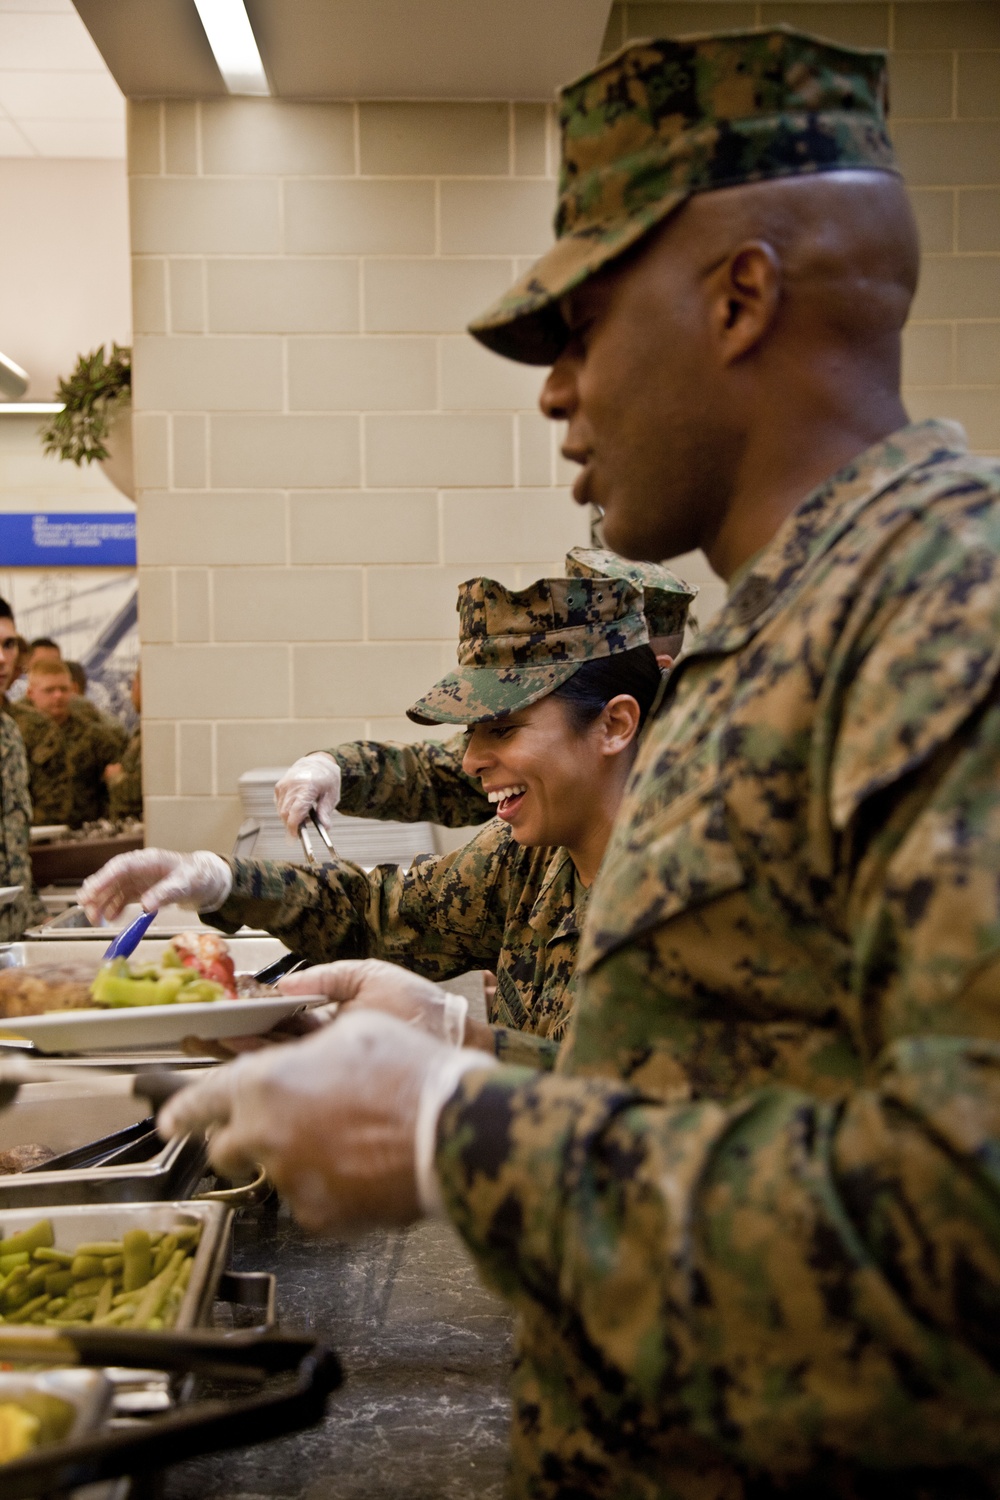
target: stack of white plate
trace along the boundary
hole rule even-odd
[[[239,783],[244,819],[233,850],[234,855],[304,864],[306,857],[300,841],[289,838],[277,812],[274,799],[274,787],[287,767],[254,768],[240,775]],[[331,836],[337,854],[368,869],[378,864],[390,863],[408,867],[416,855],[435,850],[431,823],[407,824],[346,816],[338,812],[334,814]],[[313,847],[321,858],[325,852],[317,834],[311,830]]]

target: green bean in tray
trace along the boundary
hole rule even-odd
[[[187,1288],[201,1232],[201,1224],[177,1223],[168,1231],[128,1230],[120,1240],[83,1242],[73,1252],[54,1248],[52,1222],[46,1219],[0,1242],[0,1324],[34,1324],[58,1328],[83,1325],[159,1330],[172,1328]]]

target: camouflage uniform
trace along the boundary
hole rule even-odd
[[[531,1497],[599,1496],[622,1500],[762,1500],[766,1497],[964,1497],[1000,1495],[1000,736],[1000,463],[970,457],[950,423],[910,426],[864,453],[808,496],[734,582],[724,611],[667,680],[588,905],[572,1021],[554,1075],[511,1068],[467,1074],[439,1117],[437,1162],[445,1203],[487,1277],[520,1311],[511,1493]],[[880,109],[882,60],[774,31],[631,47],[563,94],[565,149],[561,245],[476,328],[485,342],[526,361],[554,358],[566,336],[554,299],[666,216],[692,190],[843,166],[892,167]]]
[[[650,638],[663,638],[683,633],[691,605],[699,590],[683,580],[662,564],[632,562],[607,549],[574,547],[567,553],[565,563],[567,576],[587,578],[609,577],[626,579],[643,591],[643,612]]]
[[[950,423],[910,427],[858,460],[803,503],[740,581],[711,631],[678,666],[647,732],[618,824],[594,888],[581,948],[576,1007],[554,1077],[543,1082],[519,1070],[467,1078],[441,1120],[438,1163],[452,1214],[489,1277],[523,1312],[514,1437],[516,1493],[660,1496],[767,1493],[762,1474],[818,1489],[823,1464],[831,1494],[863,1494],[865,1467],[913,1470],[906,1494],[977,1493],[948,1469],[966,1465],[1000,1491],[1000,1176],[996,1164],[1000,1086],[1000,464],[969,457]]]
[[[105,732],[81,715],[71,712],[66,722],[60,725],[22,700],[11,705],[10,711],[21,732],[27,753],[34,824],[39,825],[65,823],[72,827],[107,816],[107,793],[103,778],[104,767],[114,758],[113,748]]]
[[[461,849],[445,857],[420,856],[407,871],[383,865],[368,873],[339,858],[318,875],[292,865],[235,860],[233,893],[218,911],[202,918],[230,933],[244,923],[267,929],[312,963],[350,957],[381,956],[439,981],[479,967],[496,971],[498,984],[489,1019],[498,1026],[494,1046],[501,1057],[550,1067],[573,1005],[570,987],[586,894],[566,849],[519,847],[508,826],[494,819]],[[523,591],[512,591],[489,579],[474,579],[459,586],[459,666],[408,711],[422,722],[490,720],[536,701],[573,675],[587,660],[626,652],[647,639],[639,590],[625,579],[542,579]]]
[[[479,779],[465,774],[461,767],[465,749],[464,735],[456,735],[444,743],[425,741],[410,745],[362,741],[344,744],[328,751],[338,762],[343,778],[339,807],[346,814],[408,822],[429,821],[452,829],[481,823],[493,816],[493,810],[482,791]],[[661,565],[628,562],[607,549],[573,548],[566,556],[567,577],[624,578],[643,590],[643,611],[650,636],[667,636],[682,632],[690,604],[699,591]]]
[[[453,829],[483,823],[495,814],[483,791],[479,778],[466,775],[461,766],[465,751],[465,736],[461,732],[442,743],[431,740],[408,744],[360,741],[340,745],[328,751],[337,761],[343,774],[339,810],[350,815],[410,823],[428,821]]]
[[[143,813],[141,765],[141,727],[130,738],[121,760],[121,776],[109,789],[109,814],[112,819],[119,820],[130,818],[142,819]]]
[[[70,711],[96,727],[103,735],[110,753],[109,763],[116,762],[127,748],[128,736],[124,728],[87,698],[77,695],[70,700]]]
[[[462,848],[446,856],[421,856],[406,870],[384,864],[368,872],[342,859],[318,873],[288,864],[233,860],[234,891],[217,913],[203,913],[203,920],[232,933],[243,923],[267,929],[298,954],[317,964],[339,958],[380,957],[438,981],[484,967],[496,971],[499,985],[489,1019],[502,1028],[523,1028],[557,1043],[564,1031],[571,1003],[568,990],[576,961],[579,931],[587,894],[565,849],[519,847],[506,826],[495,819]],[[516,1039],[505,1034],[497,1038],[498,1055],[534,1060],[535,1047],[515,1053]],[[539,1064],[554,1061],[555,1047],[541,1050]]]
[[[45,920],[46,912],[35,892],[29,850],[29,832],[31,821],[31,805],[27,764],[23,742],[13,717],[6,711],[6,705],[0,697],[0,886],[22,885],[24,889],[15,902],[0,908],[0,941],[7,942],[19,938],[26,929]]]

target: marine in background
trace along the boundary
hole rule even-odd
[[[25,698],[10,706],[10,712],[20,729],[27,754],[34,825],[66,824],[74,828],[107,815],[107,793],[104,778],[105,768],[115,757],[115,744],[102,727],[72,712],[72,680],[65,662],[44,659],[31,661]]]
[[[0,597],[0,887],[22,886],[22,891],[13,902],[0,906],[0,941],[9,942],[21,937],[26,929],[45,921],[46,913],[34,887],[29,846],[32,815],[27,760],[22,738],[7,704],[6,693],[18,671],[21,638],[17,635],[11,605]]]
[[[109,794],[109,815],[114,820],[123,820],[127,818],[143,819],[141,752],[141,683],[140,670],[137,666],[131,685],[130,693],[132,702],[140,721],[129,740],[120,762],[110,764],[106,767],[105,776]]]
[[[113,754],[120,755],[127,744],[128,736],[120,723],[110,715],[105,713],[86,696],[88,682],[86,670],[81,663],[74,661],[64,661],[71,678],[72,690],[70,704],[71,712],[89,721],[102,731]]]
[[[465,736],[460,733],[444,742],[425,740],[407,744],[370,741],[349,742],[330,750],[313,752],[299,759],[274,787],[277,807],[293,840],[313,807],[321,821],[327,823],[335,807],[349,815],[409,823],[430,822],[449,828],[463,828],[483,823],[495,815],[477,778],[464,772]],[[631,562],[606,549],[575,547],[566,556],[566,576],[581,578],[622,578],[643,590],[643,606],[651,647],[664,668],[680,654],[689,608],[698,591],[662,565]]]

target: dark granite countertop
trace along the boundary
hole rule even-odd
[[[346,1370],[345,1384],[332,1397],[322,1426],[289,1438],[178,1465],[163,1478],[162,1500],[359,1500],[364,1497],[391,1497],[395,1500],[498,1500],[502,1492],[509,1411],[508,1378],[511,1356],[511,1323],[503,1304],[484,1289],[463,1246],[447,1224],[427,1224],[348,1245],[309,1238],[273,1203],[237,1218],[234,1240],[234,1268],[276,1272],[279,1322],[287,1328],[313,1330],[336,1350]]]

